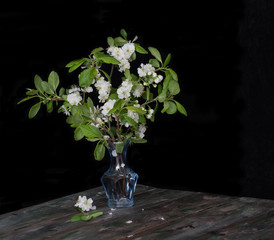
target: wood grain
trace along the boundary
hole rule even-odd
[[[155,188],[141,185],[138,185],[134,196],[135,204],[132,208],[112,210],[107,207],[107,200],[102,187],[96,188],[54,200],[38,205],[1,215],[0,218],[0,239],[12,239],[16,240],[27,239],[65,239],[69,240],[84,239],[139,239],[197,239],[201,240],[210,239],[231,239],[235,240],[242,239],[274,239],[274,201],[261,199],[231,197],[204,193]],[[75,222],[71,223],[69,220],[73,215],[77,214],[74,204],[79,195],[85,195],[88,197],[92,197],[98,210],[102,210],[105,214],[88,222]]]

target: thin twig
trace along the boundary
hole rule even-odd
[[[112,64],[111,71],[110,70],[110,75],[109,75],[111,79],[113,72],[114,68],[114,64]]]
[[[120,128],[119,123],[120,125],[119,120],[119,116],[116,115],[115,117],[116,117],[117,128],[117,132],[119,140],[120,141],[122,141],[122,138],[120,132]]]
[[[54,98],[50,98],[50,101],[64,101],[66,100],[60,97],[56,98],[52,97]]]

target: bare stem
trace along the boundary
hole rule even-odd
[[[122,141],[121,133],[120,132],[120,128],[119,124],[120,124],[119,116],[118,115],[114,116],[116,117],[117,127],[117,132],[119,140],[120,141]]]
[[[66,100],[60,97],[56,98],[54,97],[49,99],[51,100],[49,101],[64,101]]]
[[[110,70],[110,75],[109,75],[111,79],[113,72],[114,68],[114,64],[112,64],[111,71]]]

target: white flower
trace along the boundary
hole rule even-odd
[[[143,139],[145,135],[144,134],[146,130],[145,124],[140,124],[139,127],[138,131],[136,133],[137,136],[142,139],[142,137]]]
[[[70,93],[68,96],[67,94],[67,101],[72,105],[77,105],[81,102],[82,98],[83,97],[81,97],[79,92],[72,92],[74,93]]]
[[[107,81],[103,80],[105,79],[100,78],[99,81],[98,79],[94,86],[97,88],[98,92],[98,97],[100,101],[100,102],[104,102],[108,99],[111,88],[111,84]]]
[[[113,50],[114,52],[115,46],[110,46],[107,51],[108,54],[112,55]]]
[[[102,114],[105,116],[107,116],[109,111],[112,109],[116,101],[114,98],[113,100],[111,99],[109,100],[101,107],[102,111]]]
[[[153,109],[150,109],[148,110],[147,119],[151,119],[152,116],[154,111]]]
[[[113,149],[112,154],[113,157],[117,157],[117,153],[115,149],[114,151]]]
[[[88,87],[82,88],[82,91],[85,92],[89,93],[93,92],[93,88],[90,86]]]
[[[124,72],[126,69],[130,69],[130,65],[129,61],[125,59],[121,59],[120,61],[119,68],[120,66],[119,70],[120,72]]]
[[[144,90],[144,86],[140,84],[134,89],[133,94],[133,96],[138,98],[142,96]]]
[[[78,86],[74,85],[67,91],[70,93],[76,92],[80,92],[81,90]]]
[[[161,82],[163,80],[163,76],[162,75],[158,75],[154,80],[155,83],[157,84]]]
[[[154,71],[155,73],[155,68],[150,64],[145,64],[145,66],[142,62],[140,69],[139,67],[137,70],[139,77],[144,77],[149,75],[153,75]]]
[[[67,109],[63,104],[61,107],[62,112],[67,116],[70,116],[70,112],[69,109]]]
[[[104,140],[108,140],[110,137],[111,136],[105,135],[103,136]]]
[[[78,207],[80,207],[82,205],[82,201],[83,203],[86,199],[86,196],[80,197],[82,196],[79,196],[77,201],[75,205],[73,206]]]
[[[108,49],[108,53],[112,54],[110,55],[112,56],[119,61],[120,61],[125,58],[124,52],[121,48],[117,47],[112,47],[114,48],[110,48]]]
[[[126,99],[130,97],[130,92],[132,88],[133,85],[131,81],[127,79],[126,80],[122,82],[122,84],[117,90],[118,98],[121,99]]]
[[[86,211],[95,210],[96,208],[96,206],[92,206],[93,201],[90,197],[88,200],[86,196],[80,197],[82,196],[79,196],[77,201],[75,205],[75,207],[77,207],[81,208],[82,211]]]
[[[122,48],[122,49],[124,53],[124,57],[127,59],[129,59],[133,53],[134,53],[135,49],[134,43],[126,43]]]
[[[139,120],[139,114],[130,110],[128,110],[127,116],[128,116],[133,119],[137,124]],[[126,127],[129,127],[131,124],[127,122],[125,124]]]

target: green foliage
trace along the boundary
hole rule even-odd
[[[92,139],[93,138],[101,138],[103,136],[100,130],[97,128],[91,125],[83,125],[79,126],[79,127],[85,137]]]
[[[98,60],[102,61],[103,63],[112,64],[120,64],[120,62],[113,57],[110,56],[101,52],[98,52],[94,54],[95,58]]]
[[[168,67],[166,66],[170,63],[171,59],[171,55],[170,52],[165,60],[164,65],[163,63],[163,67]]]
[[[65,66],[69,68],[69,72],[72,72],[78,68],[88,60],[87,58],[82,58],[80,59],[74,60],[68,63],[68,64]]]
[[[80,58],[69,62],[66,66],[69,73],[74,74],[77,69],[78,85],[68,89],[60,87],[60,80],[58,74],[54,71],[50,72],[46,82],[38,75],[34,75],[34,89],[27,89],[25,98],[18,102],[19,104],[29,100],[34,101],[32,106],[29,111],[28,115],[30,119],[34,118],[43,104],[50,114],[58,105],[58,112],[66,113],[66,121],[74,130],[74,139],[78,141],[85,138],[88,142],[97,142],[94,152],[94,158],[97,160],[103,160],[105,153],[105,148],[109,141],[116,142],[116,150],[117,154],[122,154],[125,140],[129,140],[134,143],[144,143],[148,141],[142,138],[145,135],[139,133],[149,121],[154,122],[158,112],[171,115],[177,112],[187,116],[186,108],[174,98],[181,92],[181,86],[179,82],[177,73],[169,67],[171,60],[171,53],[163,59],[159,50],[153,47],[147,47],[148,51],[137,42],[138,38],[136,35],[133,40],[129,40],[129,36],[125,29],[121,29],[119,37],[107,37],[108,47],[105,49],[101,47],[94,48],[87,57]],[[139,54],[145,55],[140,59],[147,57],[151,68],[151,73],[140,74],[138,70],[131,67],[120,67],[124,64],[130,64],[134,61],[139,59]],[[107,92],[105,98],[94,99],[95,93],[99,93],[102,86],[96,85],[99,79],[111,87],[103,89]],[[124,55],[128,54],[126,62],[113,54],[111,49],[119,50],[125,51]],[[72,221],[85,220],[92,219],[94,215],[88,215],[82,216],[81,214],[73,217]],[[126,92],[119,92],[124,85],[130,84],[126,81],[130,82],[131,89],[127,89]],[[130,54],[124,50],[129,46],[134,50],[128,50]],[[111,108],[103,108],[112,101]],[[118,84],[115,78],[120,74],[120,78]],[[119,70],[118,73],[113,74],[114,70]]]
[[[99,161],[103,159],[105,155],[105,147],[103,142],[99,141],[96,146],[95,148],[94,155],[95,160]]]
[[[135,48],[136,52],[140,53],[141,54],[148,54],[148,53],[144,48],[139,45],[141,44],[134,43]]]
[[[95,67],[91,67],[93,68],[86,69],[81,72],[79,79],[79,86],[83,87],[87,87],[90,86],[95,77],[97,73],[97,71]]]
[[[150,47],[148,48],[151,54],[161,63],[162,63],[162,60],[160,52],[155,48],[154,47]]]
[[[124,142],[117,142],[116,145],[116,152],[120,154],[123,152],[124,144]]]
[[[39,102],[37,103],[30,108],[28,116],[30,120],[31,119],[34,118],[38,112],[41,106],[41,102]]]
[[[52,90],[55,92],[58,86],[60,81],[59,78],[58,74],[54,71],[53,71],[49,74],[48,81],[48,82]]]
[[[73,216],[70,220],[71,222],[82,221],[88,221],[92,219],[103,215],[103,212],[101,211],[92,211],[92,212],[85,214],[78,214]]]

